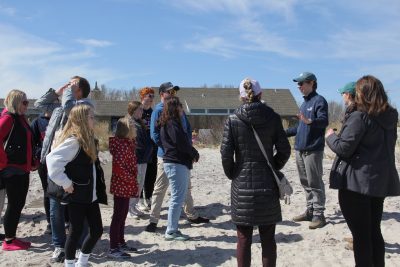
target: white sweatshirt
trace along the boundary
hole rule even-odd
[[[77,155],[79,151],[80,147],[79,143],[75,137],[68,138],[61,144],[52,150],[46,157],[46,161],[48,172],[48,177],[55,183],[65,189],[69,187],[73,184],[72,180],[65,174],[65,166],[74,159]],[[93,164],[93,179],[94,177],[93,186],[93,197],[92,202],[97,201],[96,190],[96,172],[94,162]]]

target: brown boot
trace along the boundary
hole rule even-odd
[[[311,211],[310,210],[306,210],[304,213],[297,216],[293,217],[293,221],[297,222],[306,221],[312,221],[313,215]]]
[[[324,215],[319,215],[321,216],[313,216],[312,220],[309,225],[309,229],[315,229],[324,227],[326,225],[326,221]]]

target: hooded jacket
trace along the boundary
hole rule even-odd
[[[291,148],[282,125],[280,116],[276,113],[271,108],[260,102],[244,104],[236,110],[234,115],[229,116],[225,124],[223,138],[221,146],[222,165],[226,176],[232,181],[231,186],[231,211],[232,221],[238,225],[245,225],[249,226],[274,224],[282,220],[279,198],[279,192],[272,172],[268,166],[266,160],[259,147],[252,130],[251,125],[254,127],[260,137],[270,161],[276,170],[281,170],[289,158]],[[274,154],[274,146],[277,150]]]
[[[370,196],[377,197],[396,196],[400,195],[400,184],[395,162],[395,148],[397,137],[397,131],[398,113],[396,109],[389,108],[377,116],[371,116],[364,112],[356,111],[351,114],[343,125],[340,136],[333,134],[328,137],[326,141],[329,147],[335,152],[342,162],[333,167],[330,174],[331,188],[340,189],[344,189]],[[344,180],[338,184],[337,179]],[[346,166],[340,169],[340,165]]]

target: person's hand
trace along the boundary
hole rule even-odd
[[[72,183],[70,187],[69,185],[69,187],[64,189],[65,192],[70,193],[70,194],[74,192],[73,184]]]
[[[299,113],[301,114],[297,114],[298,119],[304,122],[304,123],[308,125],[312,123],[312,120],[309,119],[305,117],[303,113]]]
[[[326,138],[335,133],[334,131],[335,130],[331,128],[329,129],[328,129],[325,135],[325,139]]]
[[[70,83],[69,81],[68,83],[67,83],[59,88],[56,92],[56,94],[60,96],[63,95],[64,91],[69,87]]]

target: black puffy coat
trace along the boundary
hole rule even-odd
[[[282,125],[280,116],[269,107],[261,102],[245,103],[235,111],[235,115],[231,115],[228,119],[225,125],[223,138],[221,146],[222,164],[227,177],[232,180],[231,189],[231,209],[232,221],[238,225],[245,225],[249,226],[274,224],[282,220],[278,188],[275,182],[272,172],[268,166],[255,138],[250,125],[255,128],[263,144],[271,164],[273,164],[276,170],[280,170],[285,164],[290,156],[291,148]],[[274,156],[274,146],[277,150]]]

